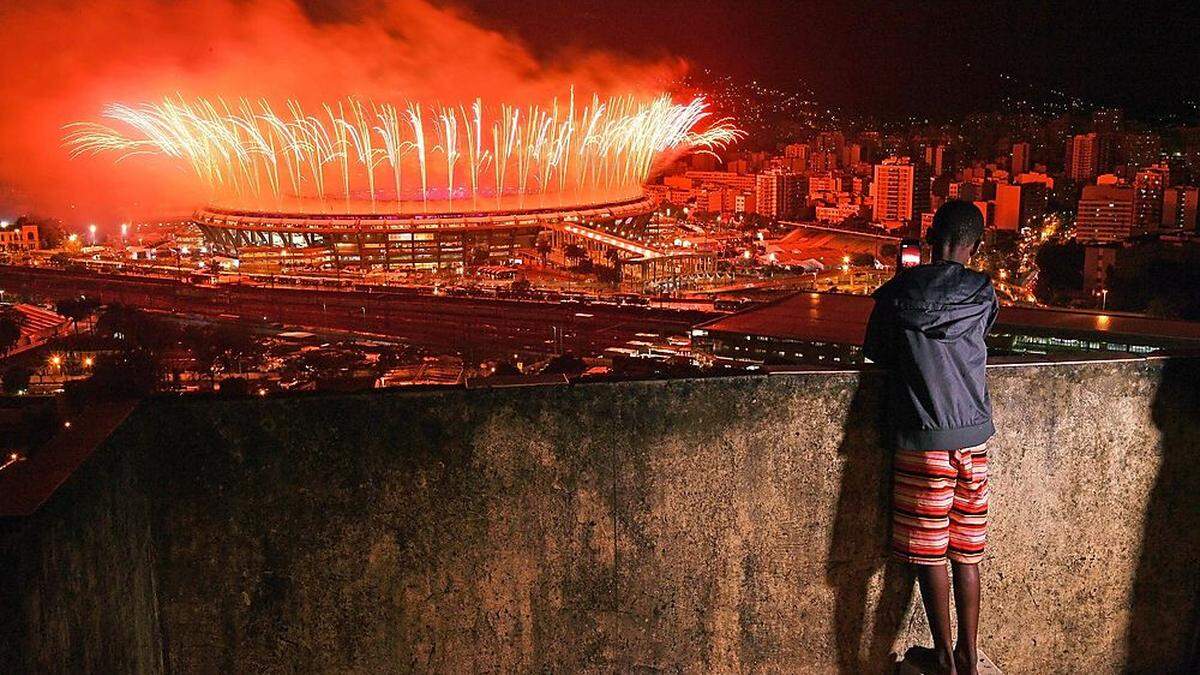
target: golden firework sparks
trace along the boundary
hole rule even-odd
[[[242,98],[233,107],[222,100],[169,98],[157,103],[109,104],[100,112],[104,122],[77,122],[65,126],[64,144],[72,156],[112,154],[118,162],[145,155],[163,156],[183,163],[211,189],[214,198],[229,196],[271,199],[277,204],[285,197],[327,201],[327,171],[333,171],[345,202],[365,197],[373,207],[381,199],[403,200],[403,171],[415,169],[421,178],[418,198],[426,202],[435,190],[453,199],[456,189],[475,199],[486,190],[479,177],[492,164],[492,194],[547,194],[567,190],[628,190],[644,183],[664,157],[687,152],[713,153],[744,135],[727,119],[711,120],[707,103],[701,96],[679,104],[666,95],[640,100],[630,96],[602,100],[596,95],[577,113],[573,89],[566,107],[554,100],[549,107],[501,105],[490,112],[478,98],[469,106],[428,107],[411,101],[401,107],[351,98],[320,106],[324,116],[309,115],[297,101],[287,101],[282,116],[265,100],[254,104]],[[393,183],[381,192],[376,170],[386,163]],[[439,156],[442,184],[431,185],[430,160]],[[426,113],[434,123],[432,143],[427,137]],[[491,149],[485,149],[484,129],[491,127]],[[466,185],[456,185],[456,173],[465,169]],[[411,154],[416,166],[405,166]]]

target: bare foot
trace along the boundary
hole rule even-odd
[[[961,675],[956,668],[955,657],[951,651],[941,651],[936,649],[924,647],[910,647],[905,654],[905,661],[913,664],[924,673],[935,675]]]
[[[978,665],[979,661],[977,653],[969,653],[960,646],[956,646],[953,653],[953,658],[958,675],[979,675]]]

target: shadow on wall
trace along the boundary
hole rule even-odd
[[[1196,358],[1164,361],[1161,380],[1153,402],[1153,420],[1160,432],[1162,459],[1157,477],[1148,499],[1141,555],[1133,583],[1133,606],[1127,634],[1127,673],[1200,673],[1200,445],[1200,362]]]
[[[839,451],[842,461],[842,474],[826,570],[826,580],[834,588],[835,604],[831,633],[837,650],[838,670],[842,675],[885,672],[888,668],[893,644],[902,627],[913,593],[913,577],[907,567],[891,559],[887,551],[890,529],[889,504],[892,453],[885,441],[882,398],[884,375],[867,372],[860,375],[848,410]],[[876,593],[871,593],[872,581],[882,568],[883,574],[882,588]]]

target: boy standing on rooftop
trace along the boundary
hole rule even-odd
[[[985,369],[987,354],[984,337],[999,308],[989,276],[964,267],[979,248],[984,226],[981,212],[970,202],[949,201],[937,210],[926,240],[932,248],[932,262],[904,270],[877,290],[863,348],[865,357],[889,370],[889,415],[895,449],[891,548],[896,556],[915,567],[934,643],[933,652],[925,651],[931,670],[958,675],[973,675],[978,672],[977,631],[980,600],[979,564],[984,552],[988,502],[987,441],[994,433]],[[949,605],[949,582],[945,569],[947,557],[951,563],[958,625],[956,645],[952,640]]]

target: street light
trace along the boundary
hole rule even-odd
[[[1109,292],[1107,288],[1101,288],[1102,306],[1102,310],[1106,310],[1106,301],[1108,292]]]
[[[88,229],[92,246],[96,244],[96,234],[97,228],[95,224],[91,224]]]

